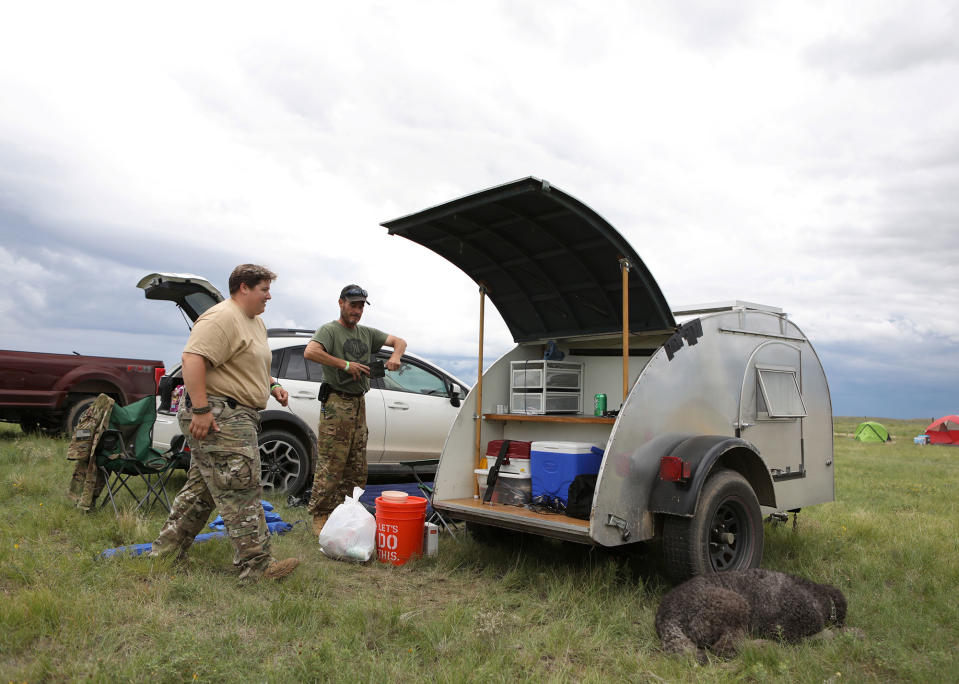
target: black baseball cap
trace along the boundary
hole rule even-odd
[[[362,301],[368,303],[368,293],[366,290],[355,284],[349,284],[342,289],[340,295],[340,299],[344,299],[350,302]]]

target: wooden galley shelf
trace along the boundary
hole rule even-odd
[[[581,415],[543,415],[521,414],[503,414],[487,413],[483,415],[483,419],[489,421],[559,423],[600,424],[606,424],[613,425],[617,419],[613,417],[600,417]]]

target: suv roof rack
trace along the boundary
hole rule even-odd
[[[297,337],[305,335],[309,335],[312,336],[316,331],[313,329],[278,328],[268,328],[267,333],[269,337]]]

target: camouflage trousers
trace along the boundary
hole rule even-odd
[[[214,509],[218,508],[234,551],[233,565],[240,570],[240,579],[257,578],[273,560],[265,517],[261,503],[260,462],[256,436],[259,420],[257,410],[241,406],[230,408],[224,398],[210,396],[209,403],[220,431],[209,433],[204,439],[197,441],[189,434],[192,410],[184,408],[178,414],[180,427],[191,450],[191,463],[186,482],[174,500],[171,513],[152,546],[151,555],[185,554],[198,534],[202,532]]]
[[[348,496],[352,496],[354,486],[365,487],[367,479],[366,451],[368,435],[364,397],[346,397],[332,392],[323,406],[318,428],[317,451],[317,460],[313,485],[308,509],[314,516],[328,514]]]

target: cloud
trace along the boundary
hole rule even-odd
[[[54,23],[43,9],[23,3],[10,10],[0,30],[0,234],[0,263],[11,277],[0,346],[46,344],[60,335],[72,345],[178,358],[186,328],[171,306],[145,301],[134,282],[152,271],[199,272],[225,290],[226,276],[235,264],[255,260],[280,273],[265,318],[270,326],[311,328],[336,316],[335,295],[345,282],[360,282],[372,292],[368,322],[409,339],[412,351],[468,369],[476,350],[478,296],[475,284],[443,259],[385,231],[378,223],[529,174],[544,178],[593,207],[629,239],[671,303],[744,299],[784,307],[824,353],[840,410],[857,411],[855,401],[878,401],[862,377],[890,378],[932,391],[948,375],[927,374],[927,367],[959,367],[959,330],[946,311],[958,293],[959,95],[944,85],[957,80],[956,13],[949,3],[893,4],[720,3],[705,1],[651,5],[609,1],[600,12],[585,2],[479,4],[462,2],[291,4],[265,11],[252,3],[171,4],[163,13],[121,3],[61,7]],[[487,307],[487,357],[494,358],[513,344],[499,316]]]
[[[836,13],[848,12],[843,21],[833,22],[831,34],[812,43],[805,51],[806,62],[811,66],[829,73],[841,73],[853,75],[877,76],[922,68],[928,66],[959,62],[959,46],[955,39],[959,24],[959,14],[952,3],[891,3],[889,12],[879,16],[865,14],[862,7],[834,7]]]

